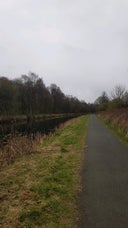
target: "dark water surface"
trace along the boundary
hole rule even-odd
[[[62,118],[57,118],[45,120],[32,120],[28,122],[21,123],[17,123],[13,122],[9,124],[0,124],[0,140],[1,142],[8,138],[11,134],[11,136],[18,134],[23,135],[27,135],[31,134],[36,135],[36,133],[39,133],[43,135],[46,134],[46,135],[53,131],[62,123],[63,123],[68,120],[72,118],[70,117],[60,117]]]

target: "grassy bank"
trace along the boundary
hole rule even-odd
[[[88,116],[83,116],[67,122],[64,127],[55,132],[54,135],[40,145],[40,154],[33,154],[24,156],[2,170],[0,176],[0,193],[1,213],[0,215],[1,227],[8,227],[10,228],[19,227],[75,227],[74,222],[76,219],[76,212],[75,201],[77,192],[80,186],[80,179],[79,174],[82,157],[82,153],[85,137],[88,119]]]
[[[128,109],[118,109],[116,110],[106,111],[101,113],[98,115],[112,131],[123,141],[127,143],[128,143]]]

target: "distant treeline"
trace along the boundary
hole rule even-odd
[[[125,87],[121,85],[118,85],[114,87],[109,96],[105,91],[103,92],[102,92],[101,96],[98,97],[95,102],[95,109],[98,111],[103,111],[107,110],[118,109],[128,107],[128,92]]]
[[[34,73],[30,73],[27,75],[23,75],[19,78],[13,80],[6,77],[0,77],[0,115],[34,115],[38,114],[61,113],[84,113],[91,112],[95,111],[94,106],[83,101],[78,100],[76,97],[70,96],[65,95],[57,85],[53,84],[52,83],[50,87],[48,87],[44,84],[43,79]]]

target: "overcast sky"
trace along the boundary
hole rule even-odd
[[[109,92],[116,84],[128,85],[128,0],[0,0],[0,76],[18,77],[22,74],[26,74],[30,71],[37,73],[44,81],[47,86],[52,83],[56,84],[67,94],[75,96],[88,102],[93,102],[104,90]]]

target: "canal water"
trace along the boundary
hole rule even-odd
[[[60,117],[62,118],[57,118],[45,120],[32,120],[28,122],[21,123],[17,123],[13,122],[8,124],[0,124],[0,142],[5,141],[7,140],[10,135],[13,136],[20,134],[21,135],[33,135],[33,139],[37,132],[43,135],[47,135],[51,132],[55,132],[53,131],[62,123],[63,123],[68,120],[72,118],[70,117]]]

